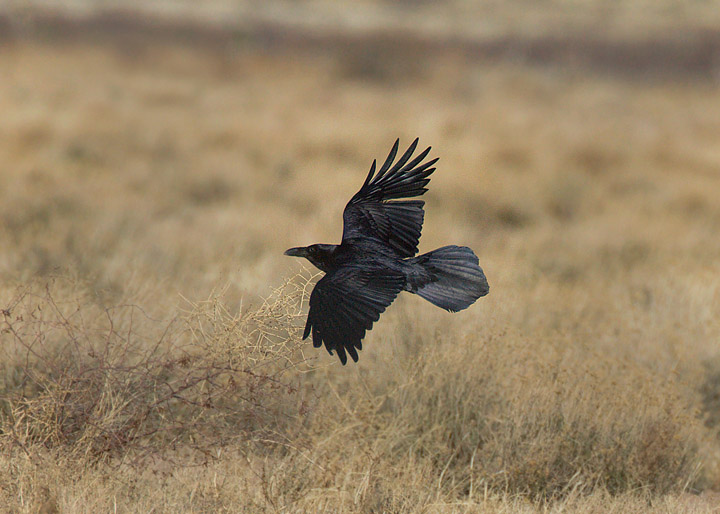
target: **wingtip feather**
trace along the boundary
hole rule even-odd
[[[306,340],[310,333],[312,324],[310,320],[310,316],[308,314],[308,319],[307,319],[302,338],[302,340]]]
[[[377,178],[379,178],[383,176],[385,172],[389,169],[396,155],[399,148],[399,143],[400,139],[397,138],[383,165],[379,170]]]
[[[371,166],[369,173],[365,180],[363,184],[363,188],[369,184],[373,177],[375,173],[376,167],[376,159],[374,159]]]

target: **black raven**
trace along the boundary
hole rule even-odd
[[[410,161],[418,143],[417,138],[395,164],[399,143],[397,139],[384,163],[377,173],[375,159],[363,185],[346,206],[343,215],[344,226],[341,245],[319,244],[288,249],[284,255],[304,257],[326,274],[315,286],[310,297],[310,306],[303,340],[312,332],[314,348],[320,347],[323,342],[330,355],[335,349],[343,365],[347,362],[346,351],[356,363],[366,332],[401,291],[415,293],[437,306],[452,312],[465,309],[489,291],[488,282],[471,248],[451,245],[415,257],[424,217],[424,200],[394,200],[422,196],[438,158],[423,162],[431,150],[430,146]]]

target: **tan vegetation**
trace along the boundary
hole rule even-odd
[[[27,37],[0,46],[0,419],[0,510],[13,512],[713,512],[720,483],[718,425],[720,313],[720,152],[720,94],[712,80],[603,74],[593,69],[483,62],[456,49],[426,55],[406,49],[364,53],[355,46],[324,52],[239,40],[231,48],[199,47],[166,40],[134,46],[127,41]],[[449,315],[408,294],[392,305],[369,334],[358,364],[345,366],[298,338],[314,273],[281,255],[287,247],[339,240],[342,208],[363,180],[372,158],[382,157],[397,136],[406,142],[418,135],[441,158],[428,195],[422,252],[451,242],[473,247],[490,280],[491,294],[466,311]]]

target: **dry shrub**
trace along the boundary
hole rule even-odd
[[[101,308],[87,293],[65,280],[19,288],[2,312],[2,373],[0,443],[4,448],[19,447],[30,455],[36,447],[54,449],[96,462],[115,456],[139,458],[145,456],[208,457],[213,449],[233,443],[277,442],[278,430],[307,406],[293,380],[304,360],[297,348],[297,318],[309,279],[297,277],[282,286],[260,305],[233,314],[223,303],[223,290],[203,302],[189,303],[189,308],[168,319],[157,319],[134,303]]]

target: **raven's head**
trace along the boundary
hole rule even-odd
[[[327,244],[314,244],[307,247],[297,247],[288,249],[284,253],[285,255],[297,257],[303,257],[307,259],[320,270],[327,272],[330,267],[331,269],[332,258],[337,245]]]

